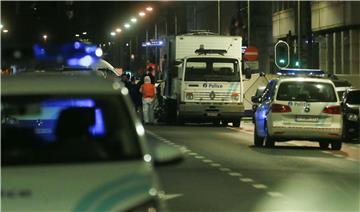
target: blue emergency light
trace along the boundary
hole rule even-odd
[[[285,69],[281,69],[276,72],[277,75],[282,76],[308,76],[321,77],[325,77],[326,75],[324,71],[320,69],[298,69],[289,68]]]

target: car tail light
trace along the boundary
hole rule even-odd
[[[322,112],[324,113],[331,114],[341,114],[341,107],[339,106],[326,106],[323,110]]]
[[[271,107],[271,111],[277,113],[284,113],[291,112],[291,108],[287,105],[277,104],[272,104]]]

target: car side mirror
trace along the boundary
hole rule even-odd
[[[252,102],[255,103],[260,103],[261,101],[261,97],[256,96],[252,96],[251,99]]]
[[[246,80],[247,79],[251,79],[251,77],[252,73],[250,68],[245,68],[244,71]]]
[[[164,144],[161,144],[160,142],[160,144],[154,147],[153,151],[154,163],[156,166],[161,165],[166,165],[175,164],[180,162],[183,161],[184,157],[183,152],[181,151],[177,148]]]

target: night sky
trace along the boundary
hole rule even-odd
[[[91,1],[87,2],[79,1],[69,2],[61,1],[57,2],[53,1],[49,2],[5,2],[1,1],[1,23],[10,31],[6,34],[2,33],[2,47],[27,46],[37,42],[41,42],[43,33],[48,35],[48,42],[53,42],[60,43],[70,41],[74,39],[76,33],[80,34],[85,31],[88,32],[87,37],[91,42],[98,43],[108,40],[110,31],[116,27],[121,25],[132,16],[137,16],[140,9],[145,7],[150,4],[155,6],[156,2],[131,2],[121,1],[93,2]]]

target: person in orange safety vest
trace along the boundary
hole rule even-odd
[[[145,76],[144,79],[144,84],[142,84],[140,88],[140,92],[142,93],[143,111],[143,119],[145,124],[154,124],[155,120],[154,119],[154,110],[156,95],[156,90],[155,85],[151,83],[151,80],[149,76]]]

